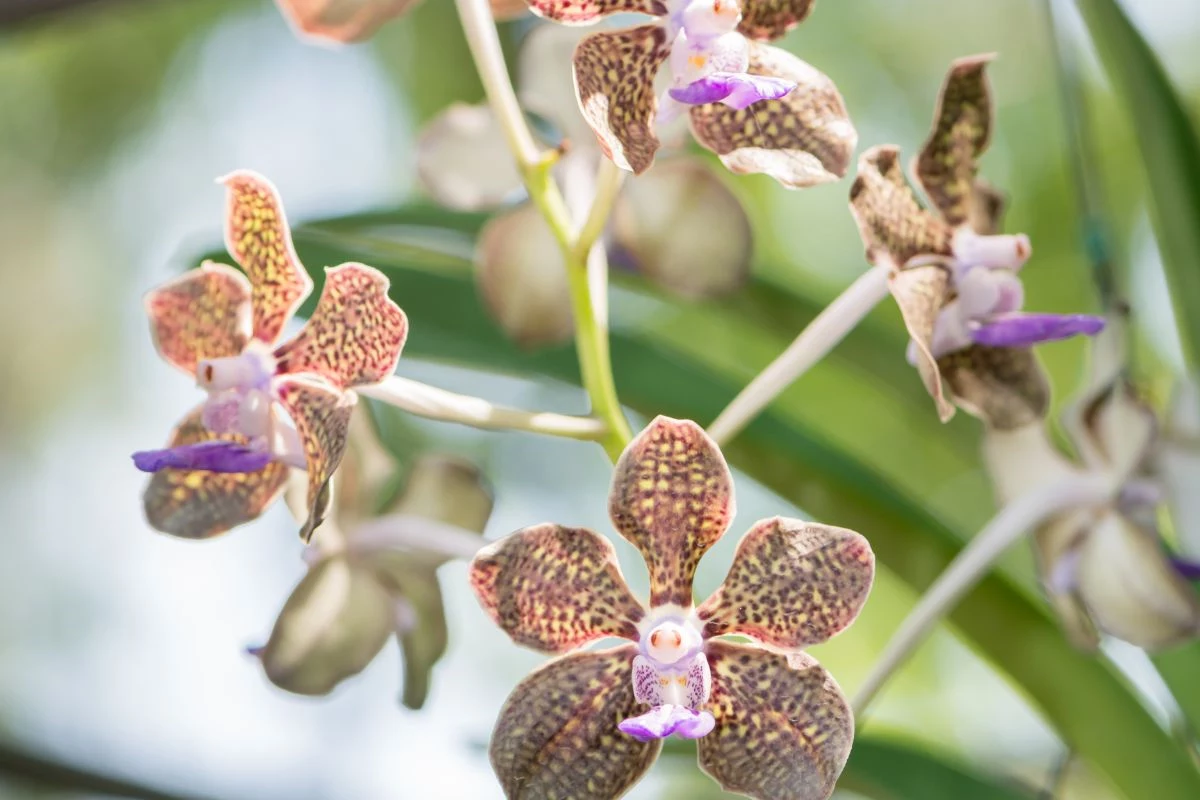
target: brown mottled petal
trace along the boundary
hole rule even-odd
[[[550,662],[526,677],[506,700],[496,724],[489,749],[491,762],[508,800],[542,800],[546,798],[570,798],[574,800],[610,800],[621,796],[645,774],[660,752],[661,740],[642,742],[617,730],[620,722],[639,713],[631,681],[632,660],[638,649],[633,645],[625,645],[605,651],[574,653]]]
[[[201,360],[235,355],[241,352],[250,336],[250,284],[243,275],[227,265],[206,261],[200,267],[175,278],[147,293],[144,302],[156,348],[163,360],[193,376],[196,365]]]
[[[344,392],[319,380],[305,376],[290,376],[277,382],[276,390],[281,404],[291,417],[304,448],[307,463],[308,483],[307,503],[308,517],[299,534],[305,541],[309,541],[314,531],[323,521],[329,505],[329,483],[345,452],[350,418],[358,397],[351,392]]]
[[[445,109],[422,129],[417,141],[416,161],[419,180],[428,193],[440,204],[458,210],[474,211],[494,208],[521,187],[521,178],[507,144],[505,135],[494,115],[486,105],[455,103]]]
[[[789,188],[800,188],[836,180],[846,175],[857,140],[857,134],[849,118],[843,101],[833,81],[810,65],[784,50],[751,42],[749,73],[777,77],[795,82],[798,87],[781,99],[760,101],[740,111],[718,103],[693,106],[690,111],[691,130],[700,143],[717,154],[728,169],[737,174],[767,174]]]
[[[155,473],[149,482],[144,494],[144,509],[147,520],[156,530],[175,536],[192,539],[210,538],[257,518],[282,492],[289,470],[281,463],[273,462],[258,472],[240,474],[168,469]],[[197,408],[187,415],[172,434],[168,446],[173,447],[219,439],[249,443],[245,438],[233,434],[217,435],[208,431],[201,422],[201,409]]]
[[[735,512],[732,478],[726,460],[717,446],[696,422],[659,416],[626,447],[615,467],[609,506],[610,515],[617,530],[641,551],[650,571],[651,608],[667,604],[690,607],[693,601],[692,583],[697,565],[705,552],[724,534]]]
[[[696,610],[703,623],[706,638],[731,633],[749,636],[776,648],[798,649],[826,641],[847,627],[857,616],[869,594],[874,579],[874,556],[867,540],[855,531],[793,519],[777,517],[758,522],[740,541],[731,569],[720,587]]]
[[[751,39],[760,40],[772,40],[782,36],[801,22],[808,16],[815,4],[815,0],[746,0],[742,5],[742,19],[738,27],[739,32]]]
[[[246,273],[252,286],[253,337],[272,345],[297,309],[312,290],[312,281],[296,255],[282,203],[273,184],[263,176],[248,170],[239,170],[219,179],[227,188],[225,236],[227,249]]]
[[[662,0],[528,0],[529,7],[537,15],[568,25],[578,25],[589,24],[604,16],[620,13],[640,13],[655,16],[664,16],[667,12],[667,7]]]
[[[913,171],[930,200],[951,226],[958,226],[970,221],[975,203],[973,196],[976,185],[977,161],[989,144],[992,118],[992,102],[985,68],[994,56],[988,54],[959,59],[953,63],[946,77],[941,90],[932,133],[914,162]]]
[[[870,262],[874,264],[886,264],[897,270],[918,257],[940,256],[950,257],[954,254],[951,247],[952,231],[936,216],[922,209],[904,176],[899,160],[899,148],[893,145],[880,145],[867,150],[859,159],[858,172],[850,191],[850,209],[855,219]]]
[[[483,609],[516,643],[547,653],[562,653],[608,635],[637,640],[637,624],[645,610],[631,593],[621,573],[612,544],[594,531],[546,523],[523,529],[482,549],[471,564],[470,583]]]
[[[1075,586],[1054,586],[1070,573],[1070,561],[1078,556],[1078,548],[1089,524],[1093,521],[1091,509],[1065,514],[1053,519],[1035,531],[1032,540],[1039,577],[1051,606],[1057,615],[1067,637],[1075,648],[1089,652],[1095,651],[1100,643],[1098,632]]]
[[[1048,380],[1033,351],[1027,348],[995,348],[975,345],[969,348],[947,355],[938,360],[938,366],[958,405],[990,426],[1002,430],[1011,430],[1045,418],[1049,410],[1050,392]]]
[[[394,372],[407,336],[408,325],[406,315],[388,296],[390,281],[379,270],[357,263],[348,263],[326,269],[326,279],[320,299],[311,317],[297,336],[280,346],[276,351],[279,373],[314,373],[342,388],[378,383]]]
[[[729,791],[764,800],[825,800],[831,795],[849,755],[854,737],[854,717],[837,683],[812,657],[802,653],[785,656],[754,646],[711,640],[706,646],[712,674],[712,692],[708,706],[717,721],[713,731],[698,741],[700,767]]]
[[[356,42],[369,38],[380,26],[404,13],[417,4],[420,0],[276,0],[283,13],[301,33],[317,38],[340,43]]]
[[[955,407],[946,399],[938,362],[932,355],[931,346],[936,320],[950,290],[950,274],[948,268],[940,264],[928,264],[893,271],[889,279],[889,289],[899,308],[907,330],[916,348],[918,373],[934,401],[941,421],[945,422],[953,416]]]
[[[593,33],[581,41],[574,53],[574,74],[577,98],[584,117],[596,136],[602,150],[619,167],[640,174],[650,167],[660,143],[655,132],[657,109],[654,81],[659,68],[670,52],[665,29],[658,23],[619,30]]]

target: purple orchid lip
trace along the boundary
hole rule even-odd
[[[1195,561],[1175,556],[1170,556],[1169,559],[1178,574],[1188,581],[1200,581],[1200,562]]]
[[[715,720],[712,714],[706,711],[701,712],[679,705],[666,704],[658,706],[639,716],[623,720],[618,726],[619,730],[641,741],[666,738],[674,734],[683,738],[696,739],[707,735],[715,727]]]
[[[678,102],[690,105],[699,105],[716,102],[721,102],[737,110],[741,110],[760,100],[772,100],[784,97],[797,86],[794,82],[767,76],[718,72],[704,77],[685,86],[668,90],[669,96]]]
[[[153,473],[169,468],[228,473],[249,473],[261,471],[273,460],[271,454],[239,443],[222,440],[214,440],[158,450],[134,452],[132,456],[135,467],[141,471]]]
[[[1061,340],[1080,335],[1096,335],[1105,327],[1104,317],[1082,314],[1062,315],[1056,314],[1012,313],[996,316],[971,331],[971,338],[975,343],[991,347],[1027,347],[1042,343]]]

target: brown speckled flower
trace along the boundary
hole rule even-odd
[[[521,530],[480,551],[471,568],[472,585],[486,612],[518,643],[560,657],[531,674],[514,691],[501,711],[490,746],[491,761],[508,798],[606,799],[621,796],[648,770],[669,734],[698,739],[700,767],[728,790],[770,800],[821,800],[830,796],[853,741],[853,716],[835,680],[801,648],[825,641],[848,626],[865,603],[874,577],[874,556],[866,540],[854,531],[780,517],[757,522],[742,539],[724,584],[696,608],[691,585],[700,558],[723,535],[735,512],[731,474],[717,446],[696,423],[658,417],[631,442],[616,465],[608,510],[618,532],[640,550],[650,571],[650,606],[638,602],[624,581],[611,544],[593,531],[546,523]],[[631,641],[611,649],[578,651],[582,646],[609,636]],[[726,635],[749,637],[755,644],[723,640]]]

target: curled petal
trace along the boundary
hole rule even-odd
[[[692,105],[720,102],[733,109],[741,110],[759,101],[780,99],[797,87],[795,83],[775,77],[737,73],[722,73],[718,72],[706,76],[683,87],[669,89],[669,96],[681,103]]]
[[[521,180],[502,130],[489,107],[455,103],[444,110],[422,129],[417,143],[416,160],[419,179],[424,187],[438,203],[453,209],[471,211],[493,208],[519,189]]]
[[[311,317],[297,336],[280,346],[276,351],[279,373],[314,373],[343,388],[379,382],[394,372],[407,336],[408,325],[406,315],[388,296],[390,281],[379,270],[357,263],[348,263],[326,269],[326,280],[319,302]]]
[[[544,524],[521,530],[481,550],[471,565],[470,578],[473,589],[486,613],[517,643],[543,652],[562,653],[609,635],[637,640],[637,624],[645,611],[632,595],[622,575],[611,543],[591,530]]]
[[[815,660],[803,653],[784,656],[755,647],[712,640],[707,646],[714,680],[710,708],[717,722],[713,731],[699,741],[699,765],[727,790],[763,800],[827,800],[849,756],[854,734],[854,719],[837,683]]]
[[[950,225],[957,226],[970,222],[978,202],[974,196],[976,189],[977,160],[987,148],[990,140],[992,116],[992,100],[985,70],[993,55],[987,54],[960,59],[953,63],[943,84],[934,118],[934,129],[915,161],[913,171],[930,200]]]
[[[200,267],[174,279],[146,294],[145,305],[155,346],[163,360],[194,376],[197,363],[203,360],[238,355],[251,336],[250,305],[251,287],[246,278],[231,267],[213,262],[205,262]]]
[[[737,30],[749,38],[756,40],[772,40],[780,37],[804,20],[809,14],[815,4],[815,0],[745,0],[742,5],[742,18]]]
[[[640,550],[650,570],[651,608],[672,603],[686,608],[692,606],[692,580],[701,557],[724,533],[735,512],[732,478],[723,454],[696,422],[658,416],[626,447],[615,467],[609,503],[610,515],[617,530]]]
[[[604,16],[620,13],[640,13],[655,16],[664,16],[667,12],[667,5],[661,0],[528,0],[531,10],[538,15],[568,25],[583,25],[592,23]]]
[[[352,393],[341,391],[321,381],[305,377],[292,376],[279,381],[277,389],[280,402],[294,422],[305,453],[308,478],[307,506],[309,515],[300,532],[301,537],[306,541],[310,540],[314,531],[323,521],[329,505],[329,483],[345,452],[350,418],[358,397]]]
[[[245,272],[252,287],[252,316],[254,337],[268,344],[273,344],[297,309],[312,291],[312,281],[297,257],[282,204],[274,185],[263,176],[248,170],[239,170],[219,179],[227,188],[227,202],[225,236],[227,249]]]
[[[874,576],[874,556],[866,539],[852,530],[778,517],[758,522],[742,539],[725,582],[696,610],[707,638],[731,633],[749,636],[776,648],[798,649],[826,641],[847,627],[857,617],[870,591]]]
[[[894,271],[889,280],[889,289],[898,306],[916,352],[916,364],[922,380],[935,403],[940,418],[944,423],[954,415],[954,407],[945,397],[939,363],[933,355],[933,343],[938,317],[950,289],[951,280],[949,270],[940,264],[927,264]]]
[[[621,796],[645,774],[661,750],[660,740],[643,742],[618,731],[619,722],[633,715],[637,706],[628,673],[637,648],[633,644],[602,651],[573,653],[548,663],[524,679],[509,697],[499,715],[489,750],[491,762],[506,796],[515,800],[557,797],[578,800],[608,800]]]
[[[976,345],[938,359],[938,366],[959,406],[998,430],[1010,430],[1044,418],[1049,410],[1049,383],[1032,350],[1024,348],[993,348]]]
[[[264,449],[234,441],[220,440],[210,440],[159,450],[135,452],[132,457],[136,468],[141,471],[155,473],[167,468],[227,473],[237,473],[256,472],[266,467],[272,460],[271,454]]]
[[[660,143],[654,130],[658,104],[654,89],[654,80],[660,66],[671,52],[665,29],[656,23],[626,29],[594,33],[581,41],[574,54],[574,73],[577,97],[583,116],[596,135],[601,149],[619,167],[640,174],[650,167]]]
[[[872,147],[860,157],[857,175],[850,191],[850,209],[856,221],[870,264],[890,264],[894,268],[902,268],[918,256],[953,257],[952,232],[940,219],[921,208],[904,177],[899,161],[899,150],[894,144]]]
[[[658,739],[664,739],[674,734],[687,739],[697,739],[711,732],[715,724],[714,716],[706,711],[697,711],[684,706],[667,704],[655,707],[643,714],[622,721],[618,727],[621,732],[643,742]]]
[[[369,38],[383,24],[401,15],[417,4],[418,0],[276,0],[284,14],[299,32],[312,37],[340,43],[356,42]]]
[[[796,88],[780,99],[761,101],[740,110],[718,103],[694,106],[689,111],[691,128],[697,140],[718,155],[727,168],[738,174],[760,173],[769,175],[788,188],[799,188],[836,180],[846,174],[858,138],[836,86],[828,77],[786,51],[758,43],[751,43],[748,74],[755,76],[765,76],[796,84]]]
[[[995,316],[972,331],[971,336],[975,343],[991,347],[1029,347],[1036,344],[1066,339],[1079,335],[1095,336],[1103,329],[1105,322],[1104,317],[1082,314],[1061,315],[1057,314],[1017,312]]]
[[[175,536],[192,539],[208,538],[255,519],[274,501],[281,491],[289,469],[279,462],[271,462],[259,471],[246,473],[220,473],[168,468],[155,472],[144,493],[144,509],[147,520],[157,530]],[[196,409],[185,418],[172,434],[169,447],[178,448],[210,441],[227,441],[245,447],[249,444],[245,438],[232,434],[217,436],[208,431],[201,422],[201,409]]]

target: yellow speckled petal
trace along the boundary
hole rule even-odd
[[[642,552],[650,571],[651,607],[674,603],[687,608],[693,604],[692,583],[697,565],[705,552],[724,534],[734,514],[734,499],[731,473],[718,447],[695,422],[659,416],[628,445],[615,467],[609,510],[616,529]]]
[[[149,292],[144,302],[155,344],[162,359],[193,376],[196,365],[201,360],[235,355],[241,352],[250,336],[250,285],[244,276],[231,267],[213,262],[205,262],[200,267],[174,279]]]
[[[857,616],[869,594],[874,579],[874,556],[866,539],[852,530],[777,517],[759,522],[742,538],[729,573],[720,587],[697,609],[707,637],[729,634],[747,635],[777,648],[798,649],[823,642],[845,629]]]
[[[667,12],[667,6],[660,0],[527,0],[531,9],[537,15],[568,25],[579,25],[592,23],[604,16],[619,13],[640,13],[655,16],[664,16]]]
[[[889,289],[899,308],[907,330],[916,347],[918,372],[927,390],[933,398],[941,421],[947,421],[954,415],[954,407],[946,398],[938,362],[932,354],[931,345],[937,317],[949,294],[951,281],[948,268],[939,263],[894,270],[889,279]]]
[[[326,269],[326,281],[318,304],[312,316],[298,335],[279,347],[276,352],[280,373],[315,373],[343,388],[379,382],[394,372],[407,336],[408,325],[405,313],[388,297],[389,279],[376,269],[356,262]]]
[[[717,720],[713,731],[698,741],[700,766],[727,790],[763,800],[825,800],[830,797],[850,753],[854,734],[853,714],[834,679],[808,654],[780,655],[752,646],[713,640],[706,645],[713,679],[709,709]]]
[[[472,588],[487,614],[519,644],[544,652],[562,653],[608,635],[637,640],[636,623],[644,616],[644,609],[632,595],[622,575],[611,542],[590,530],[543,523],[517,532],[481,550],[471,565],[470,577]]]
[[[632,660],[637,651],[633,644],[608,650],[574,653],[550,662],[525,678],[508,698],[499,715],[489,748],[490,760],[508,800],[546,800],[553,797],[574,800],[610,800],[621,796],[645,774],[660,752],[661,740],[642,742],[617,730],[619,722],[639,713],[631,681]]]
[[[246,273],[252,286],[253,336],[270,345],[277,340],[287,322],[312,290],[312,282],[295,253],[282,203],[273,184],[263,176],[248,170],[239,170],[219,179],[227,188],[227,201],[225,235],[227,249]]]
[[[808,16],[815,4],[815,0],[746,0],[742,5],[742,19],[738,27],[739,32],[751,39],[760,40],[771,40],[782,36],[801,22]]]
[[[938,361],[939,367],[958,405],[990,426],[1002,430],[1014,429],[1045,418],[1049,410],[1050,390],[1048,379],[1031,348],[997,348],[975,345],[969,348],[946,355]]]
[[[959,59],[953,63],[945,79],[940,95],[932,133],[914,162],[913,171],[930,200],[950,225],[957,226],[971,221],[975,200],[977,161],[988,146],[991,132],[992,104],[989,86],[985,70],[994,55],[988,54]]]
[[[255,519],[276,499],[282,490],[289,470],[281,463],[273,462],[258,472],[237,474],[173,469],[165,469],[154,474],[144,492],[144,509],[147,520],[157,530],[175,536],[192,539],[210,538]],[[168,446],[174,447],[218,439],[248,443],[244,438],[233,434],[217,435],[208,431],[201,422],[201,409],[197,408],[184,419],[172,434]]]
[[[278,381],[276,389],[281,405],[285,408],[295,425],[305,452],[308,477],[308,517],[299,534],[306,541],[310,540],[314,531],[323,521],[329,505],[329,483],[345,452],[350,418],[358,397],[351,392],[344,392],[319,380],[306,377],[292,376]]]
[[[620,30],[595,33],[582,40],[576,49],[574,57],[574,74],[577,95],[583,116],[596,135],[601,149],[617,166],[640,174],[650,167],[660,143],[654,129],[658,107],[653,83],[658,70],[670,51],[665,29],[656,23]]]
[[[850,191],[850,208],[858,226],[868,259],[873,264],[887,264],[896,269],[903,267],[913,259],[924,256],[952,256],[951,240],[953,231],[938,218],[921,207],[905,178],[899,160],[899,149],[893,145],[883,145],[870,148],[860,156],[857,175]]]
[[[857,135],[838,90],[831,79],[786,51],[759,43],[751,42],[749,74],[771,76],[795,82],[798,87],[781,99],[759,101],[742,110],[736,110],[720,103],[693,106],[690,111],[690,123],[694,136],[702,145],[716,153],[728,169],[737,174],[767,174],[789,188],[800,188],[836,180],[846,174],[857,142]]]

